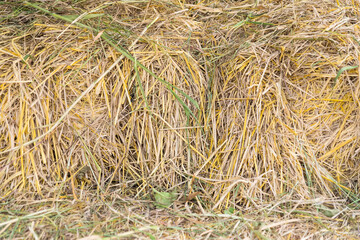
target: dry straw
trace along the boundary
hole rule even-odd
[[[79,201],[79,209],[94,211],[107,205],[107,227],[117,226],[110,214],[118,214],[129,222],[121,228],[126,231],[118,236],[143,236],[129,227],[139,221],[142,229],[159,230],[159,219],[178,219],[172,215],[153,216],[157,226],[144,225],[148,220],[137,214],[135,222],[127,213],[116,211],[117,199],[139,201],[139,213],[153,200],[153,190],[175,192],[186,199],[187,217],[182,216],[193,224],[205,224],[223,216],[211,214],[231,208],[231,213],[242,210],[257,214],[281,212],[283,219],[266,218],[267,224],[257,226],[254,220],[234,215],[228,230],[221,223],[216,229],[227,232],[226,236],[237,236],[237,228],[245,227],[243,238],[254,236],[263,239],[265,229],[277,229],[279,236],[267,231],[268,237],[310,236],[300,227],[288,232],[288,227],[303,222],[302,217],[288,218],[293,213],[314,214],[314,208],[337,219],[343,208],[357,208],[360,153],[359,49],[360,45],[359,7],[358,1],[270,1],[251,1],[90,1],[66,4],[62,1],[51,3],[2,3],[0,45],[0,199],[8,204],[26,205],[25,200],[67,206],[72,199]],[[59,210],[44,211],[31,205],[36,211],[22,219],[48,218]],[[187,227],[179,220],[184,230],[167,232],[169,238],[180,237]],[[15,220],[3,220],[6,233]],[[29,227],[26,231],[33,237],[36,228]],[[282,206],[288,206],[291,210],[283,212]],[[85,202],[91,205],[80,207]]]

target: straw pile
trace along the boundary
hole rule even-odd
[[[52,3],[3,2],[1,7],[0,62],[0,194],[3,224],[2,238],[26,233],[27,238],[46,238],[55,234],[69,238],[77,238],[95,233],[123,236],[150,237],[139,231],[161,238],[189,238],[201,232],[203,237],[234,237],[251,238],[333,237],[341,232],[355,235],[353,227],[357,220],[360,151],[359,50],[360,43],[359,6],[358,1],[233,1],[78,1],[59,1]],[[175,192],[177,200],[165,211],[151,206],[157,192]],[[66,233],[53,229],[73,223]],[[318,225],[304,224],[316,218],[322,219]],[[187,226],[201,225],[200,230],[188,231]],[[135,226],[139,229],[118,235],[121,231],[130,231]],[[30,225],[19,225],[20,218]],[[227,216],[217,215],[225,210]]]

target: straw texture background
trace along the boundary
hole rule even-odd
[[[34,3],[3,2],[1,6],[0,68],[0,200],[15,209],[32,209],[37,214],[52,214],[60,206],[74,208],[65,222],[108,219],[106,227],[128,231],[133,226],[147,226],[148,221],[166,232],[156,238],[187,238],[194,235],[186,233],[183,221],[147,206],[154,201],[154,190],[176,192],[181,206],[174,205],[175,212],[184,209],[190,219],[192,225],[219,221],[213,214],[227,210],[254,213],[249,219],[261,219],[269,225],[244,224],[244,218],[235,218],[241,223],[229,230],[217,225],[213,231],[223,232],[225,238],[237,238],[237,227],[246,226],[240,237],[300,238],[307,236],[318,237],[324,226],[305,226],[301,216],[289,217],[299,209],[321,217],[320,205],[333,214],[322,219],[328,222],[328,237],[334,237],[335,231],[346,231],[351,235],[351,221],[357,217],[358,185],[360,165],[360,109],[359,52],[360,42],[359,5],[358,1],[313,1],[125,1],[107,2],[103,1],[35,3],[49,12],[34,7]],[[184,228],[166,230],[160,215]],[[132,208],[139,214],[150,211],[136,223],[128,218]],[[120,214],[118,208],[128,225],[117,226],[112,214]],[[70,238],[87,236],[91,231],[80,234],[69,231],[60,235]],[[36,217],[35,226],[23,229],[32,237],[39,223]],[[5,237],[11,226],[9,218],[3,217]],[[44,239],[54,233],[45,231],[38,236]],[[135,232],[129,236],[147,237]],[[349,215],[340,215],[346,208]],[[276,233],[266,230],[277,227]],[[337,219],[340,225],[330,225]],[[101,217],[93,212],[103,212]],[[268,227],[274,221],[279,224]]]

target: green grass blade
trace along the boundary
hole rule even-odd
[[[144,89],[142,85],[142,84],[139,73],[137,65],[137,62],[135,62],[134,67],[135,69],[136,79],[138,83],[138,85],[140,89],[140,91],[145,102],[146,107],[150,112],[150,109],[147,99]]]
[[[359,67],[360,66],[347,66],[342,68],[338,71],[338,72],[334,80],[334,85],[336,84],[337,80],[344,71],[355,69]]]

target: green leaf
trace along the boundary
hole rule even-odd
[[[235,28],[235,29],[240,27],[247,23],[248,21],[248,19],[244,20],[243,20],[234,25],[233,28]]]
[[[338,71],[334,81],[335,85],[337,80],[344,71],[349,70],[355,69],[359,67],[360,66],[347,66],[342,68]]]
[[[234,214],[235,209],[232,207],[230,207],[224,211],[224,213],[230,215]]]
[[[276,25],[272,23],[268,23],[253,21],[247,21],[247,23],[250,23],[260,25],[267,25],[274,26]]]
[[[93,18],[101,17],[105,15],[106,14],[88,14],[86,15],[81,17],[81,19],[85,20]],[[64,15],[64,17],[72,21],[78,18],[81,15]]]
[[[148,237],[152,240],[156,240],[155,236],[152,235],[152,234],[145,232],[142,233],[146,234],[148,236],[150,236]]]
[[[336,209],[331,209],[323,205],[320,205],[318,208],[318,210],[324,214],[325,216],[330,217],[330,218],[334,216],[340,212],[340,210]]]
[[[170,192],[172,193],[164,192],[158,192],[157,190],[153,189],[155,193],[155,205],[159,206],[157,207],[167,208],[176,200],[177,196],[176,192]]]
[[[26,61],[29,57],[32,58],[34,58],[30,55],[28,54],[24,56],[23,60]]]

